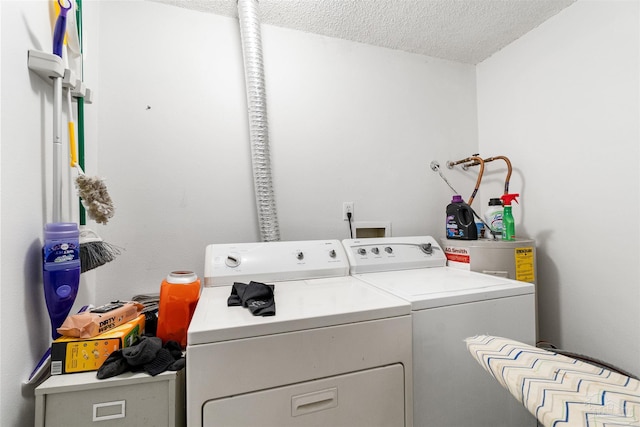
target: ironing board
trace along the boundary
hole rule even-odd
[[[484,335],[465,339],[467,348],[480,365],[488,372],[535,416],[542,426],[549,427],[581,427],[640,426],[640,381],[625,375],[584,362],[573,358],[504,338]]]

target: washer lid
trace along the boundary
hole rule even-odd
[[[227,300],[231,292],[232,286],[206,287],[202,289],[201,295],[188,330],[188,346],[245,338],[276,334],[387,318],[411,314],[411,305],[402,299],[348,276],[340,277],[280,282],[272,282],[275,286],[276,315],[269,317],[253,316],[247,308],[237,306],[227,307]]]
[[[359,274],[353,276],[379,288],[392,293],[410,302],[413,310],[417,310],[513,296],[531,294],[535,292],[534,284],[474,272],[447,267],[432,268]]]

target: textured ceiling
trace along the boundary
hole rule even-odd
[[[262,23],[383,47],[401,50],[464,63],[477,64],[490,56],[577,0],[259,0]],[[236,0],[153,0],[159,2],[200,11],[237,18]]]

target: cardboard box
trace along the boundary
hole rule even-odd
[[[51,354],[51,375],[55,375],[91,371],[97,371],[112,352],[131,345],[135,342],[136,338],[143,333],[145,324],[145,315],[142,314],[136,318],[109,331],[91,338],[83,339],[63,336],[57,339],[52,343]]]

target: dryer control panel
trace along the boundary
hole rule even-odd
[[[349,261],[351,274],[424,268],[437,267],[443,267],[447,264],[445,254],[434,238],[430,236],[413,236],[407,237],[372,238],[342,240]]]
[[[265,242],[228,244],[212,244],[207,246],[205,255],[204,286],[214,286],[231,285],[235,282],[247,283],[252,280],[264,282],[273,281],[284,281],[345,276],[349,276],[349,267],[348,260],[343,247],[338,240],[318,240],[314,241]]]

